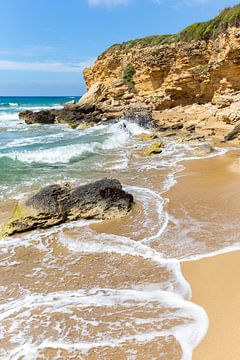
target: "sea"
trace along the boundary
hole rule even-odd
[[[175,187],[184,172],[185,164],[189,161],[199,161],[203,158],[195,150],[202,146],[200,142],[187,143],[169,138],[163,139],[165,146],[161,154],[150,157],[142,156],[148,143],[138,141],[136,135],[150,131],[127,119],[120,119],[114,123],[103,124],[87,129],[73,129],[66,125],[28,125],[18,118],[19,112],[27,109],[37,111],[42,109],[61,108],[63,103],[78,99],[78,97],[0,97],[0,205],[11,199],[17,200],[49,184],[68,182],[76,186],[107,177],[120,179],[124,189],[133,194],[135,202],[133,211],[125,218],[108,221],[77,221],[61,225],[45,230],[39,230],[2,239],[0,243],[0,359],[7,360],[65,359],[128,360],[191,359],[193,350],[201,341],[208,329],[208,317],[204,309],[191,301],[191,288],[181,272],[181,261],[196,258],[219,251],[223,246],[221,242],[209,243],[203,239],[199,240],[198,234],[203,231],[203,222],[198,222],[188,214],[179,219],[168,211],[169,203],[168,192]],[[225,156],[226,149],[216,147],[214,152],[207,154],[205,158]]]

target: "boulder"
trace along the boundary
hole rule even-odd
[[[183,123],[179,122],[177,123],[176,123],[172,125],[161,124],[157,125],[157,129],[161,132],[169,131],[173,131],[180,130],[184,127]]]
[[[193,132],[195,132],[196,126],[195,124],[191,124],[193,125],[188,125],[190,126],[186,127],[186,130],[192,133]]]
[[[165,131],[169,130],[169,126],[168,126],[165,124],[161,124],[157,125],[157,130],[161,132],[165,132]]]
[[[147,134],[149,133],[142,133],[135,136],[135,138],[136,140],[141,141],[150,141],[158,138],[157,134],[151,133]]]
[[[177,124],[173,124],[170,128],[170,130],[180,130],[185,126],[181,123],[175,123]]]
[[[153,122],[152,113],[148,107],[148,106],[142,103],[132,103],[125,108],[123,113],[123,117],[127,119],[131,120],[135,122],[140,126],[147,128],[150,128],[155,127],[155,123]]]
[[[51,124],[55,123],[55,112],[53,111],[47,110],[43,110],[35,112],[28,110],[24,111],[19,113],[19,118],[23,120],[28,124],[37,124],[35,123],[42,124]]]
[[[47,110],[43,110],[35,112],[29,110],[25,111],[19,113],[19,118],[23,120],[28,124],[69,124],[72,128],[76,128],[79,124],[84,123],[88,123],[93,125],[101,120],[101,111],[96,109],[95,105],[84,105],[78,106],[74,105],[74,107],[70,108],[66,108],[57,110],[55,109]]]
[[[229,134],[224,137],[225,142],[226,141],[230,141],[236,139],[240,133],[240,124],[235,127],[234,128]]]
[[[160,154],[163,151],[164,145],[162,142],[156,142],[154,143],[146,149],[146,150],[144,154],[146,156],[151,156],[156,154]]]
[[[193,154],[194,156],[198,156],[202,157],[210,154],[214,152],[216,150],[208,143],[205,143],[201,144],[197,146],[193,149]]]
[[[89,90],[81,97],[77,104],[79,106],[93,106],[100,101],[104,93],[105,89],[105,87],[103,83],[101,82],[97,82],[92,86],[91,86]]]
[[[76,127],[80,130],[85,130],[91,128],[91,124],[87,123],[82,123]]]
[[[111,219],[124,216],[130,211],[133,205],[133,196],[123,190],[120,181],[113,179],[103,179],[92,183],[74,188],[68,184],[47,186],[29,198],[18,202],[15,206],[9,217],[4,223],[0,224],[0,237],[7,236],[35,229],[42,228],[42,229],[66,222],[81,219]]]

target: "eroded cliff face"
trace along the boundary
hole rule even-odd
[[[234,102],[240,101],[238,94],[240,90],[240,28],[229,28],[225,33],[218,36],[215,40],[170,44],[154,46],[134,46],[128,49],[114,46],[98,58],[94,65],[84,70],[84,77],[88,88],[94,95],[94,100],[102,110],[107,118],[120,116],[128,105],[134,103],[144,103],[152,112],[165,112],[169,109],[193,105],[211,104],[216,111],[228,107]],[[128,74],[129,65],[133,71]]]

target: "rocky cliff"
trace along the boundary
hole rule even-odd
[[[209,135],[228,140],[227,134],[237,127],[231,140],[237,138],[240,133],[240,4],[230,8],[226,8],[215,18],[206,22],[193,24],[177,34],[171,35],[158,35],[114,45],[97,58],[96,62],[84,71],[84,76],[88,91],[77,104],[68,105],[62,110],[52,110],[36,113],[26,111],[20,114],[20,118],[29,123],[67,123],[74,127],[80,126],[90,126],[109,119],[117,119],[121,117],[138,118],[145,124],[153,119],[160,129],[172,128],[173,124],[179,123],[184,124],[184,129],[193,128],[199,131],[203,131],[203,135]]]
[[[84,76],[89,92],[80,100],[80,104],[95,102],[101,110],[103,119],[118,117],[123,115],[129,107],[133,107],[137,104],[144,104],[153,115],[156,120],[163,121],[174,121],[190,119],[223,121],[228,125],[234,124],[240,120],[240,30],[239,26],[240,20],[240,4],[232,8],[225,9],[216,18],[205,23],[194,24],[176,35],[157,36],[131,41],[113,46],[102,54],[91,67],[85,69]]]
[[[222,91],[240,91],[240,31],[236,28],[231,28],[225,34],[221,34],[217,39],[209,41],[199,41],[191,43],[181,43],[142,47],[138,45],[126,50],[119,47],[114,47],[99,57],[94,65],[84,71],[85,80],[88,88],[98,83],[103,88],[99,98],[106,106],[115,104],[120,101],[122,106],[136,100],[146,102],[155,110],[161,110],[181,105],[189,105],[195,103],[203,104],[212,101],[216,101]]]

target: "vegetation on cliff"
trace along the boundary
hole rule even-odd
[[[133,65],[131,64],[130,64],[124,69],[123,74],[123,78],[124,82],[128,87],[128,89],[131,93],[134,89],[133,77],[136,71]]]
[[[196,41],[203,40],[207,41],[211,39],[215,39],[218,35],[226,31],[230,27],[240,27],[240,4],[233,7],[226,8],[219,13],[215,18],[205,22],[193,24],[187,27],[177,34],[160,35],[150,36],[133,40],[128,41],[121,44],[116,44],[106,51],[112,49],[126,50],[135,46],[152,46],[168,44],[180,42],[192,42]]]

